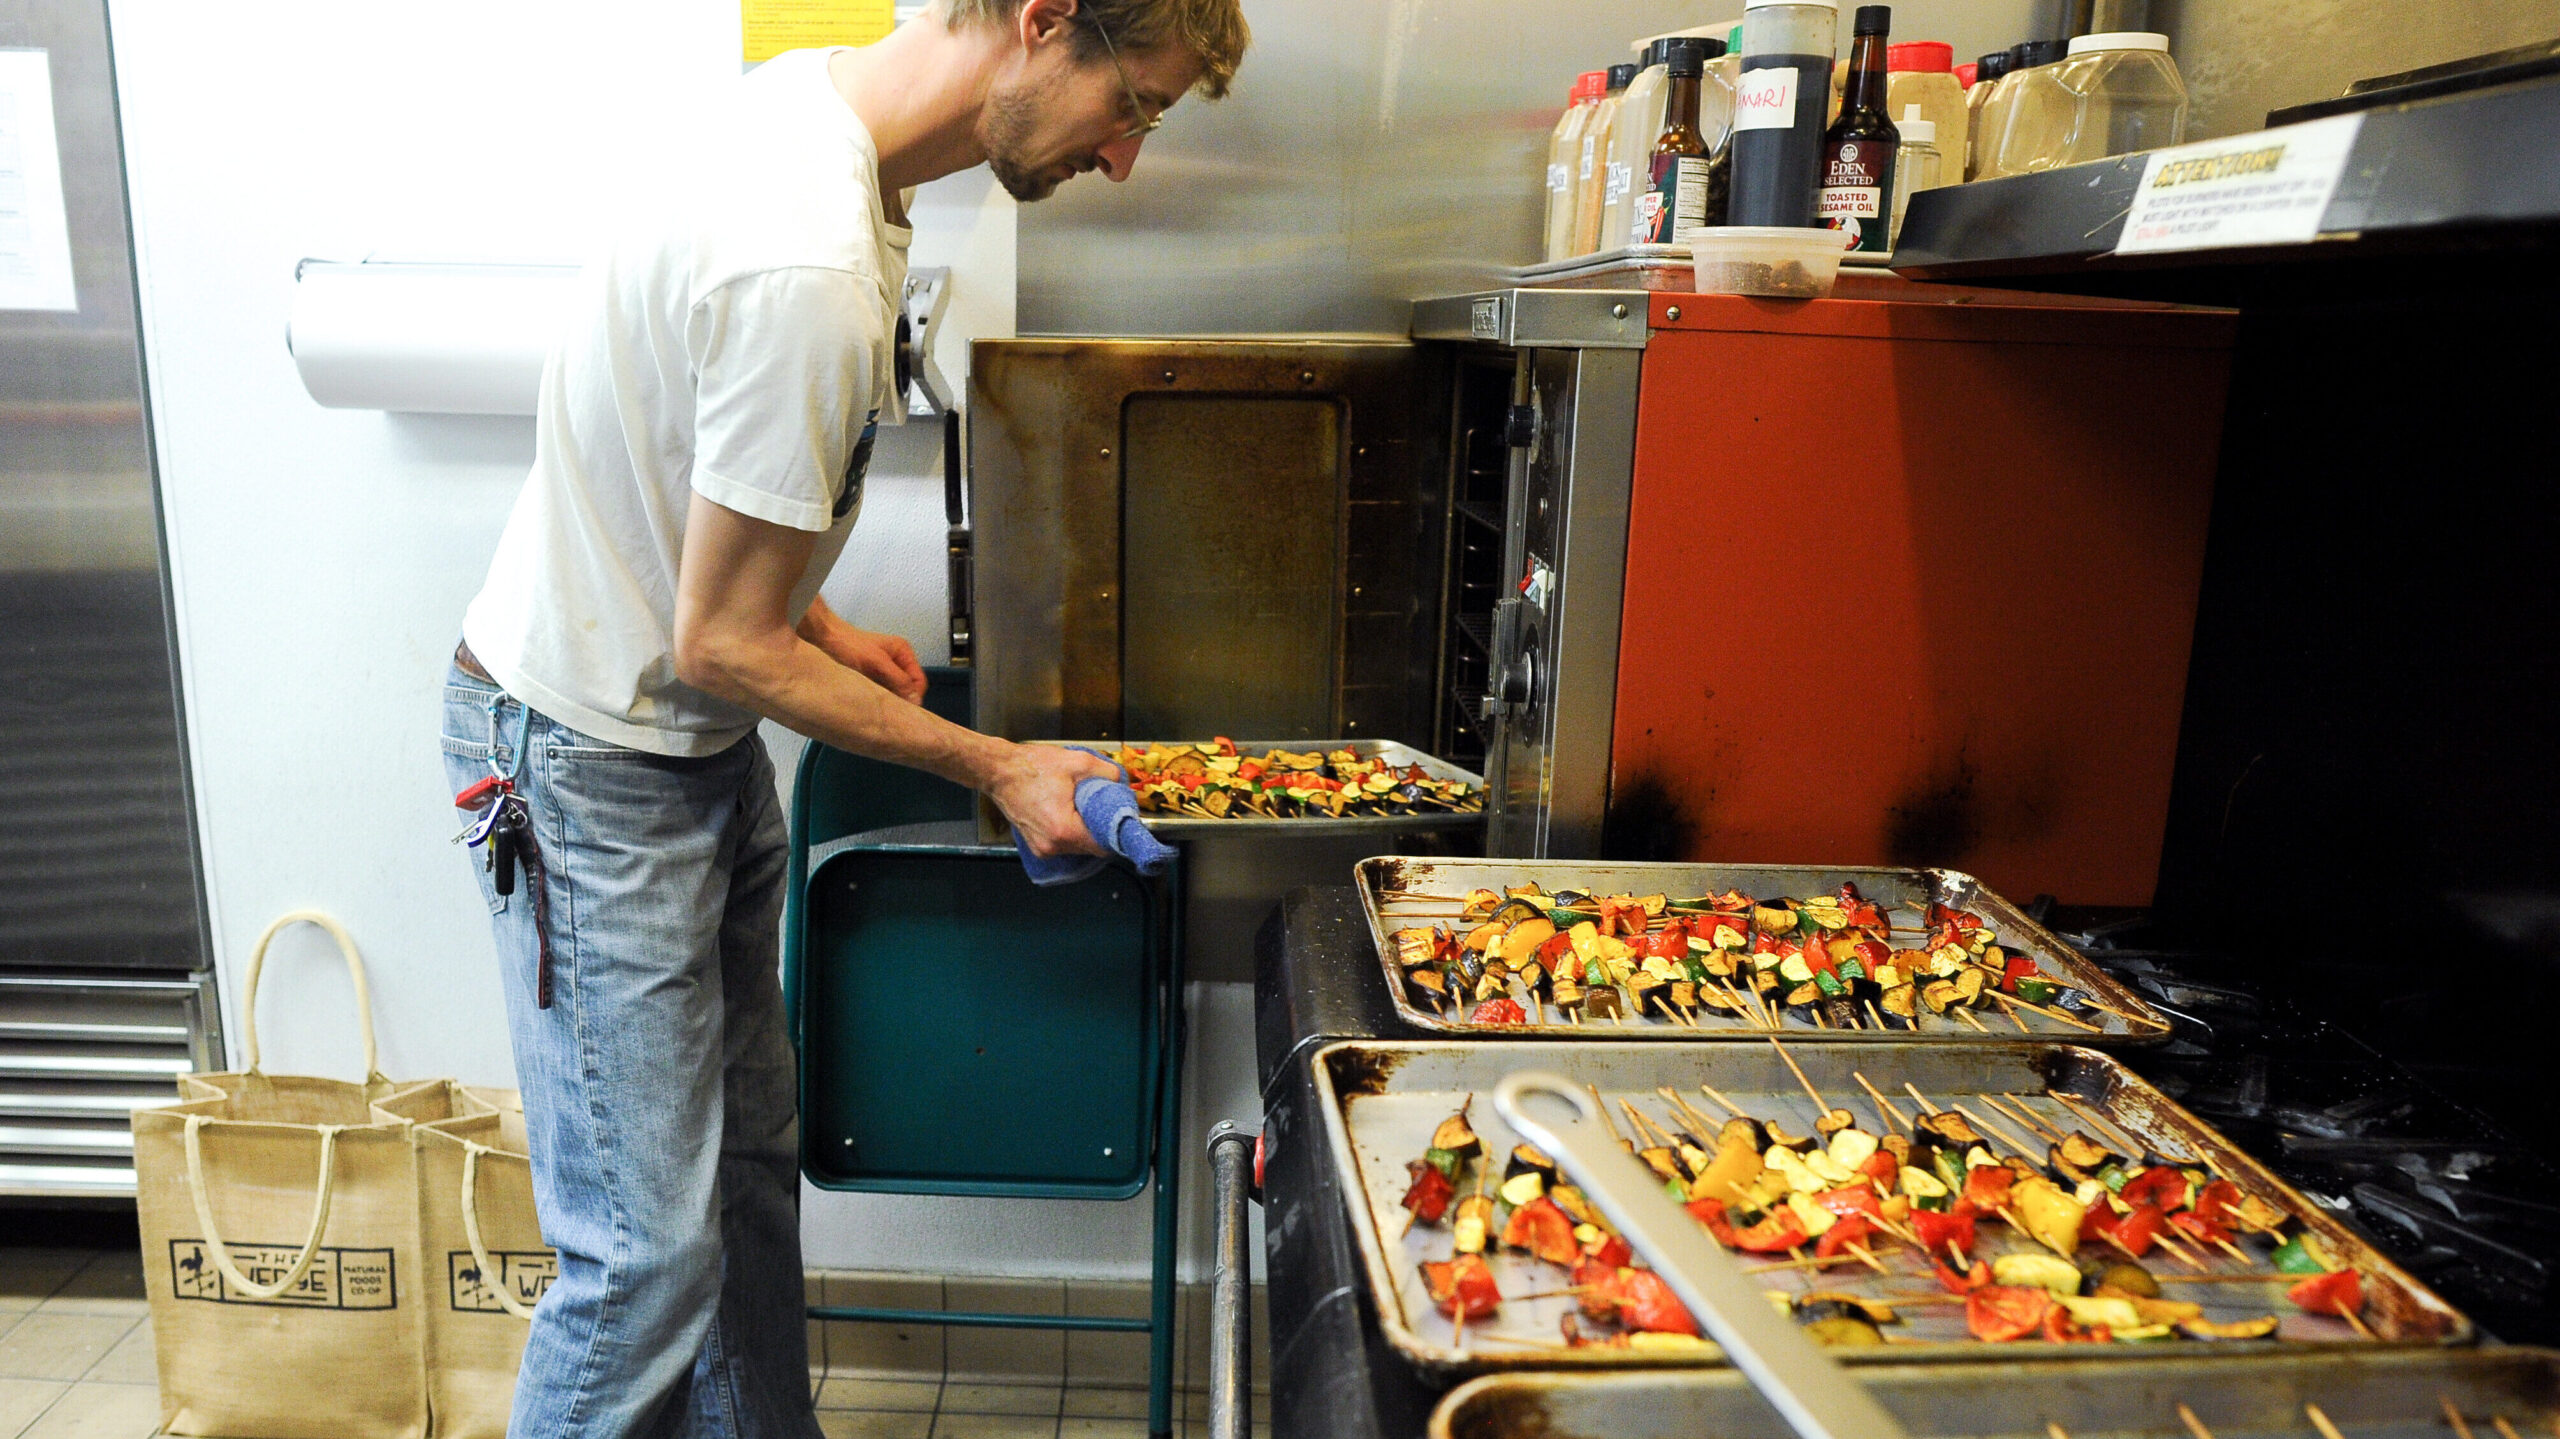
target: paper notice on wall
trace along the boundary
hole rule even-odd
[[[885,37],[894,25],[893,0],[741,0],[744,61],[752,65],[794,49],[844,45],[863,46]]]
[[[54,118],[47,50],[0,47],[0,310],[75,311],[78,307]]]
[[[2357,114],[2327,118],[2228,138],[2154,151],[2148,158],[2115,253],[2124,254],[2305,243],[2314,239],[2353,148],[2363,117]]]

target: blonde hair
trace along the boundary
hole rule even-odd
[[[1096,26],[1123,52],[1174,45],[1193,56],[1203,67],[1194,89],[1207,99],[1224,98],[1252,37],[1237,0],[1076,0],[1075,52],[1081,59],[1101,58],[1106,52]],[[953,28],[968,24],[1009,24],[1019,13],[1024,0],[933,0],[935,13]]]

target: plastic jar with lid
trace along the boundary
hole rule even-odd
[[[1743,46],[1731,145],[1730,223],[1743,226],[1808,227],[1813,226],[1838,22],[1837,7],[1828,0],[1744,0]]]
[[[1979,179],[2042,171],[2062,163],[2071,143],[2077,110],[2076,99],[2059,85],[2055,70],[2066,49],[2064,42],[2027,42],[2011,49],[2012,70],[2001,79],[1984,109],[1982,132],[1975,145]]]
[[[2009,72],[2010,62],[2008,51],[1997,51],[1980,56],[1974,66],[1975,78],[1966,91],[1968,122],[1965,143],[1961,151],[1949,147],[1946,158],[1951,170],[1961,166],[1961,178],[1967,180],[1977,177],[1979,157],[1987,128],[1985,118],[1987,104],[1997,88],[1997,82]]]
[[[2074,103],[2074,117],[2069,140],[2058,163],[2074,163],[2182,144],[2190,100],[2162,33],[2116,32],[2085,35],[2069,41],[2068,58],[2051,71],[2055,83]]]
[[[1911,107],[1919,107],[1919,117],[1934,125],[1935,143],[1941,155],[1960,155],[1964,152],[1967,112],[1963,90],[1952,73],[1954,48],[1946,42],[1922,40],[1893,43],[1887,49],[1889,75],[1886,110],[1898,123]]]
[[[1902,138],[1897,159],[1889,230],[1888,249],[1898,242],[1910,196],[1922,190],[1936,188],[1945,182],[1942,156],[1937,141],[1939,132],[1917,104],[1905,106],[1896,124]]]

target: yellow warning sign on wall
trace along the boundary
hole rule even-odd
[[[741,0],[744,62],[754,64],[793,49],[838,45],[867,45],[889,34],[894,22],[892,0]]]

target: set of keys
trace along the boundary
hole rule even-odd
[[[508,778],[496,774],[472,784],[454,797],[456,808],[477,813],[454,841],[484,851],[484,868],[491,876],[493,891],[501,897],[513,896],[518,869],[522,869],[533,904],[538,953],[536,988],[538,1008],[548,1009],[552,1002],[552,976],[547,931],[547,897],[542,880],[542,860],[527,805]]]

